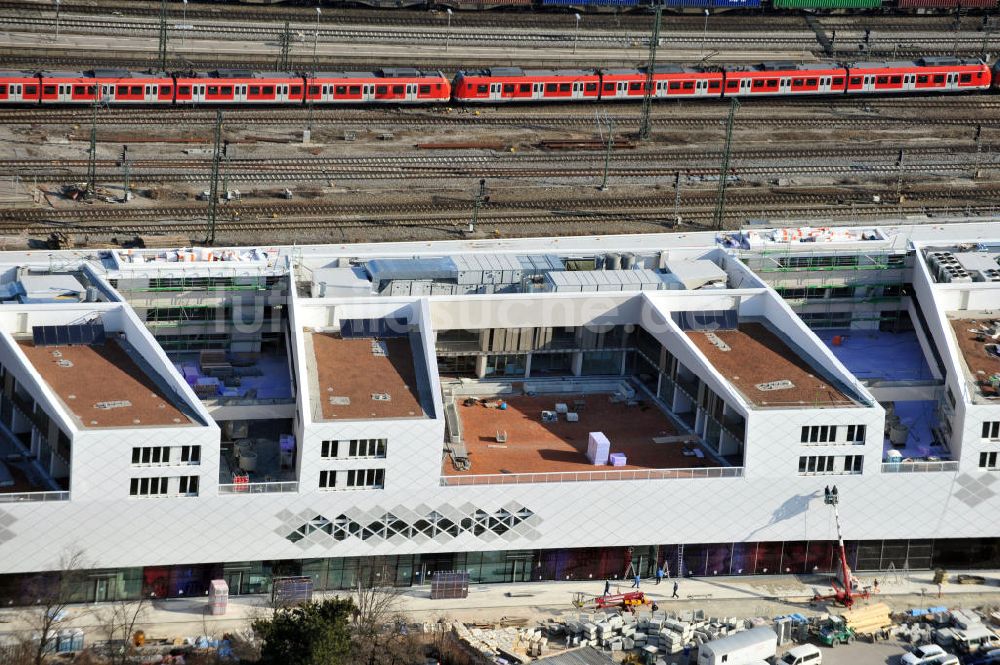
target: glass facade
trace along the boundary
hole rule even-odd
[[[827,573],[834,569],[836,542],[826,541],[765,542],[645,545],[626,547],[527,550],[259,561],[82,571],[73,582],[73,602],[98,602],[137,598],[142,594],[162,598],[205,597],[211,579],[226,579],[232,595],[270,593],[273,578],[285,576],[311,576],[317,590],[350,589],[361,583],[404,587],[426,585],[438,571],[468,571],[472,583],[622,579],[631,556],[632,567],[643,577],[652,577],[659,564],[672,576],[678,575],[695,577]],[[852,541],[845,543],[849,565],[856,571],[902,570],[1000,568],[1000,537],[979,539]],[[21,605],[46,575],[0,575],[0,604]]]

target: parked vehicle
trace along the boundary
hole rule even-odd
[[[773,629],[766,627],[758,627],[699,645],[697,665],[726,665],[772,659],[776,656],[777,636]]]
[[[822,653],[816,646],[809,644],[805,644],[791,649],[783,655],[779,662],[784,665],[821,665],[822,661]]]
[[[932,644],[915,647],[911,652],[904,654],[901,658],[902,665],[924,665],[933,658],[946,653],[939,645]]]

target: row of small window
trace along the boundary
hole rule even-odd
[[[998,465],[998,452],[982,452],[979,457],[979,468],[994,470],[1000,469],[1000,465]]]
[[[323,440],[321,447],[321,457],[326,458],[385,458],[387,439],[353,439],[351,440]]]
[[[362,93],[362,87],[358,85],[310,85],[307,92],[310,96],[334,94],[338,96],[349,95],[357,95]],[[376,85],[373,90],[377,96],[389,94],[390,88],[392,94],[397,95],[405,94],[405,85],[395,85],[391,86],[383,85]],[[419,94],[426,95],[431,93],[432,85],[419,85]],[[432,89],[440,90],[441,84],[435,84]],[[293,94],[295,94],[295,87],[293,87]]]
[[[132,448],[132,465],[138,465],[196,464],[200,464],[201,446],[197,445],[189,446],[145,446]]]
[[[777,89],[779,86],[779,79],[752,79],[752,90],[769,89]],[[795,79],[791,82],[792,86],[815,86],[820,82],[815,77],[808,79]],[[729,79],[726,86],[727,90],[739,90],[742,79]],[[843,77],[834,77],[832,80],[832,86],[842,86],[844,81]],[[830,85],[832,78],[825,78],[821,80],[823,85]],[[786,85],[789,79],[784,79]]]
[[[837,443],[838,426],[802,426],[801,431],[800,443]],[[846,428],[846,434],[845,443],[854,444],[863,444],[865,441],[866,429],[866,425],[848,425]]]
[[[847,455],[845,456],[799,456],[798,474],[859,474],[863,472],[863,455]]]
[[[1000,421],[984,421],[982,424],[982,439],[1000,439]]]
[[[182,476],[178,477],[164,477],[134,478],[130,479],[130,495],[144,497],[187,496],[197,496],[199,487],[199,476]]]
[[[344,471],[326,470],[320,472],[319,485],[320,489],[350,489],[363,488],[380,489],[384,488],[385,469],[360,469]]]

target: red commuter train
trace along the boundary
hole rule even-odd
[[[124,70],[95,70],[74,73],[9,71],[0,73],[0,104],[92,104],[96,98],[107,104],[176,105],[300,105],[306,103],[326,105],[375,104],[412,105],[454,102],[476,104],[606,101],[644,98],[647,75],[644,69],[595,69],[527,70],[516,67],[494,67],[488,69],[458,72],[450,82],[442,72],[427,72],[412,68],[384,68],[370,72],[326,72],[311,74],[241,70],[220,70],[204,73],[131,72]],[[845,66],[829,63],[768,62],[749,66],[724,66],[716,69],[658,65],[652,75],[653,95],[656,99],[863,94],[950,93],[990,89],[1000,78],[996,65],[993,71],[981,60],[940,57],[927,57],[912,61],[855,63]]]

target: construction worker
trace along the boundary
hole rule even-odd
[[[655,584],[658,585],[660,584],[664,576],[664,571],[662,567],[658,565],[656,572],[656,580]]]
[[[673,590],[671,598],[679,598],[678,589],[679,589],[679,585],[677,581],[675,580],[673,584]]]
[[[610,582],[607,578],[605,581],[604,587],[604,591],[603,595],[605,596],[609,595],[610,591]]]
[[[633,583],[631,588],[639,588],[641,579],[640,574],[636,573],[633,580]]]

